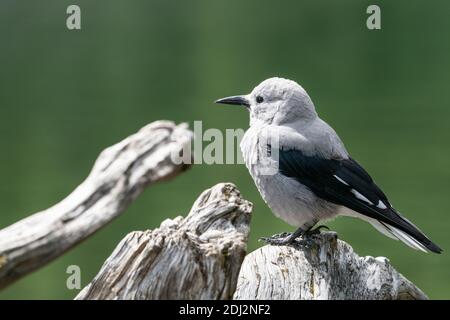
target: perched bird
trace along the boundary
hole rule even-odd
[[[326,122],[319,118],[314,105],[306,91],[296,82],[281,78],[270,78],[258,85],[250,94],[219,99],[216,103],[246,106],[250,113],[250,126],[243,138],[240,145],[245,163],[261,195],[274,214],[288,223],[298,228],[295,232],[282,234],[263,239],[270,244],[281,245],[290,243],[299,237],[305,238],[315,232],[312,228],[319,222],[330,219],[340,215],[356,217],[369,222],[378,230],[387,236],[401,241],[415,249],[440,253],[442,250],[414,225],[393,208],[385,194],[375,183],[369,174],[350,156],[341,140],[336,133]]]

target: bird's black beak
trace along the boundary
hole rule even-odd
[[[250,107],[250,103],[246,97],[244,96],[230,96],[232,97],[228,97],[220,99],[215,101],[215,103],[221,104],[240,105],[244,106],[248,108]]]

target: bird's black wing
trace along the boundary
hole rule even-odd
[[[390,204],[386,196],[374,182],[368,173],[354,160],[350,158],[346,159],[327,159],[316,156],[307,156],[298,150],[291,149],[289,150],[279,150],[279,170],[281,174],[295,179],[307,187],[315,194],[319,197],[333,203],[341,205],[388,225],[397,228],[411,236],[430,250],[439,253],[441,249],[430,241],[417,227],[398,214]]]

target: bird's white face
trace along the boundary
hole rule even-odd
[[[259,123],[280,125],[298,121],[302,119],[308,120],[317,117],[313,103],[304,89],[294,81],[281,78],[269,78],[258,85],[250,94],[242,96],[235,96],[222,99],[215,102],[219,103],[241,105],[246,106],[250,112],[250,126]]]

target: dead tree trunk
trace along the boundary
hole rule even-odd
[[[178,217],[172,220],[165,220],[158,229],[130,233],[121,241],[91,283],[80,292],[76,299],[230,299],[234,293],[241,264],[245,255],[252,204],[242,198],[233,184],[220,184],[203,192],[197,200],[186,218]]]
[[[25,275],[45,265],[101,228],[124,211],[128,206],[146,187],[158,181],[165,180],[178,174],[188,167],[184,164],[175,164],[171,161],[172,154],[180,152],[186,144],[190,143],[192,136],[186,125],[176,126],[173,122],[165,121],[157,121],[143,128],[138,132],[102,152],[86,180],[71,194],[65,199],[53,207],[24,219],[0,231],[0,288],[4,287]]]
[[[324,300],[334,299],[369,300],[382,300],[427,299],[426,295],[418,288],[393,268],[387,259],[383,257],[359,257],[347,243],[337,239],[337,234],[333,232],[327,232],[316,236],[308,245],[284,246],[265,246],[249,254],[246,258],[242,266],[234,299],[281,299]]]

